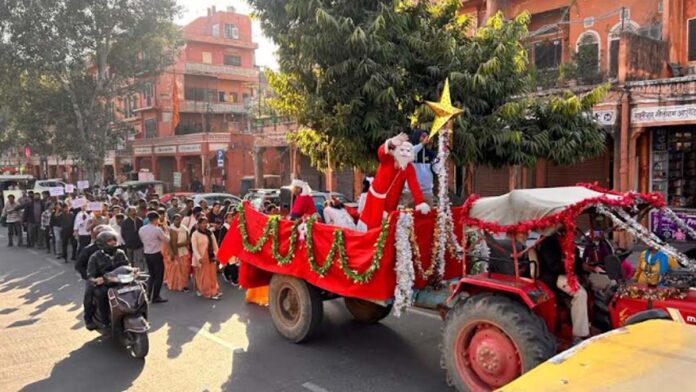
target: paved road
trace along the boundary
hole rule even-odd
[[[281,339],[274,330],[267,309],[243,303],[243,292],[225,286],[223,299],[218,302],[202,299],[190,294],[166,292],[171,302],[151,307],[151,318],[150,353],[145,362],[130,358],[127,353],[83,327],[81,305],[83,284],[71,267],[37,250],[7,248],[3,230],[0,241],[0,391],[108,391],[135,390],[264,392],[269,391],[327,392],[356,391],[403,392],[450,391],[444,380],[445,376],[439,365],[440,321],[430,314],[410,313],[399,319],[390,317],[377,326],[364,326],[353,322],[340,301],[325,302],[325,317],[319,335],[308,344],[296,345]]]

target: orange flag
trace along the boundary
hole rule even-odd
[[[178,87],[176,79],[176,74],[174,70],[172,78],[172,130],[175,130],[178,125],[180,120],[179,107],[179,96]]]

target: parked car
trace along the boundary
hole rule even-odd
[[[226,193],[202,193],[200,194],[196,194],[193,198],[195,207],[196,206],[200,205],[201,200],[205,200],[210,208],[215,201],[217,201],[223,204],[225,200],[230,199],[232,200],[232,205],[240,204],[242,200],[238,197],[234,195]]]
[[[35,181],[33,189],[34,193],[39,192],[49,191],[52,187],[65,187],[66,183],[59,179],[48,179],[46,180],[39,180]]]
[[[276,206],[280,206],[280,189],[250,189],[248,193],[244,196],[244,200],[248,200],[254,209],[262,210],[264,205],[268,203],[275,204]]]
[[[164,204],[168,204],[173,198],[177,198],[181,199],[182,198],[192,197],[196,194],[192,192],[172,192],[174,193],[169,193],[165,194],[161,197],[160,198],[160,203]]]
[[[146,195],[148,189],[151,185],[154,186],[155,192],[158,195],[164,195],[165,189],[165,184],[161,181],[154,180],[156,181],[125,181],[117,186],[124,191],[131,187],[136,190]],[[115,187],[109,195],[113,195],[116,190]]]

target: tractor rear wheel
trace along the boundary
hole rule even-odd
[[[362,323],[370,324],[374,324],[388,316],[392,309],[392,305],[382,306],[372,302],[355,298],[345,297],[344,302],[348,310],[354,318],[356,320]]]
[[[320,324],[323,317],[323,303],[318,289],[305,281],[294,277],[278,274],[274,274],[271,279],[269,291],[269,307],[274,325],[279,334],[291,341],[298,343],[308,340],[315,332]]]
[[[444,326],[442,351],[443,367],[447,370],[449,382],[459,391],[474,392],[489,391],[502,387],[549,358],[555,354],[555,340],[548,331],[543,320],[522,304],[507,297],[489,294],[483,294],[472,297],[458,305],[448,313]]]

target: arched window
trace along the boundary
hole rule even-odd
[[[599,34],[595,31],[589,30],[580,35],[576,42],[575,62],[577,67],[577,80],[582,84],[593,84],[600,82],[599,71],[599,64],[600,42]]]
[[[613,77],[617,75],[619,66],[618,62],[619,52],[620,34],[625,31],[637,32],[640,26],[634,22],[629,20],[625,20],[617,23],[610,31],[608,38],[608,46],[609,50],[608,54],[609,76]]]

